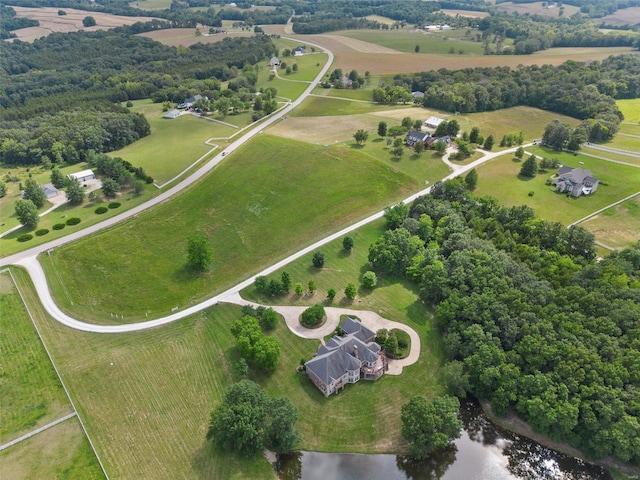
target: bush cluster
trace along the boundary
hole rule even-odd
[[[300,323],[304,326],[308,328],[313,328],[319,325],[322,321],[325,316],[325,312],[324,308],[321,304],[317,304],[313,306],[306,309],[302,314],[300,318]]]
[[[33,236],[32,234],[23,234],[18,237],[17,236],[17,241],[20,242],[25,242],[30,240],[34,237]]]
[[[99,206],[101,207],[96,208],[94,212],[97,214],[103,214],[107,212],[108,210],[108,208],[103,206]]]
[[[56,223],[58,224],[54,224],[52,228],[54,230],[60,230],[64,229],[66,225],[63,223]]]
[[[261,327],[266,330],[273,330],[276,326],[278,322],[278,315],[273,308],[269,307],[259,306],[255,308],[250,305],[244,305],[242,308],[242,312],[244,316],[250,316],[255,318],[259,320]]]
[[[71,226],[79,224],[81,221],[81,219],[77,217],[73,217],[68,219],[67,218],[66,225]]]
[[[50,230],[42,228],[44,229],[38,229],[35,233],[36,236],[43,236],[49,233],[49,231]]]
[[[108,206],[109,209],[115,209],[120,207],[121,205],[121,203],[119,202],[110,202]]]

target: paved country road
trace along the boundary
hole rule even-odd
[[[51,296],[43,269],[37,260],[36,254],[46,250],[47,245],[41,246],[37,253],[32,253],[16,259],[11,263],[24,267],[31,276],[38,295],[46,311],[57,321],[71,328],[94,333],[120,333],[144,330],[170,323],[194,314],[221,302],[245,304],[250,302],[239,302],[237,294],[243,289],[253,284],[256,277],[269,275],[291,262],[316,250],[320,247],[349,233],[371,222],[383,217],[385,211],[380,211],[372,215],[320,240],[313,244],[274,264],[231,288],[200,303],[165,317],[143,322],[121,325],[97,325],[81,321],[73,318],[61,311]],[[467,165],[461,167],[442,180],[447,180],[463,174],[487,161],[507,153],[515,152],[516,148],[495,152],[485,152],[483,157]],[[431,186],[412,195],[403,201],[408,205],[419,197],[430,193]],[[532,145],[528,143],[525,147]]]

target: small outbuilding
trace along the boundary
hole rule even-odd
[[[57,196],[60,192],[50,183],[48,183],[41,186],[40,187],[41,189],[44,193],[47,199]]]
[[[424,123],[425,127],[435,129],[445,120],[435,116],[430,116]]]
[[[273,67],[275,66],[279,66],[280,64],[280,60],[277,58],[279,57],[272,57],[270,61],[269,62],[269,66]]]
[[[169,111],[163,115],[163,118],[174,119],[181,115],[181,111],[177,109],[172,109],[174,110]]]
[[[94,173],[91,169],[86,169],[88,170],[85,170],[67,175],[68,179],[75,179],[79,182],[81,183],[88,180],[92,180],[96,178],[95,174]]]

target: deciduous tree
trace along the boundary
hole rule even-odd
[[[356,297],[357,293],[357,289],[354,283],[349,283],[345,289],[344,293],[347,298],[352,300]]]
[[[187,247],[187,261],[188,265],[197,270],[204,271],[210,266],[213,261],[213,249],[207,237],[203,234],[198,233],[193,235],[188,238]]]
[[[16,202],[15,207],[16,216],[21,224],[28,228],[35,228],[39,222],[39,218],[37,208],[34,203],[30,200],[25,200],[21,199]]]
[[[38,209],[45,205],[46,200],[46,196],[44,192],[35,180],[30,178],[25,181],[23,198],[26,200],[31,200]]]
[[[64,187],[65,185],[65,177],[64,175],[59,168],[55,167],[51,170],[50,180],[52,184],[55,188],[60,189]]]
[[[532,178],[536,176],[538,172],[538,163],[535,154],[532,154],[522,165],[520,172],[520,176],[521,175],[525,177]]]
[[[383,137],[387,135],[387,123],[383,121],[380,121],[378,125],[378,135],[381,137]]]
[[[355,132],[353,136],[356,141],[358,145],[362,145],[367,141],[369,136],[368,132],[362,129],[360,129]]]
[[[345,236],[343,239],[343,249],[348,252],[352,250],[354,243],[353,237],[349,236]]]
[[[77,205],[82,203],[85,197],[85,191],[79,181],[75,178],[69,178],[66,189],[66,196],[68,200],[71,204]]]
[[[325,260],[325,256],[323,253],[319,252],[315,252],[312,258],[312,263],[315,268],[321,268],[324,266]]]
[[[401,414],[402,426],[402,435],[410,444],[410,455],[418,459],[425,458],[435,451],[445,447],[453,440],[460,437],[460,432],[463,426],[457,415],[460,405],[457,398],[449,396],[436,397],[432,402],[421,396],[411,397],[409,403],[403,405]]]

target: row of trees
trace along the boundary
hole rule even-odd
[[[448,362],[444,373],[451,391],[463,396],[468,392],[488,400],[499,415],[512,409],[539,432],[557,440],[567,441],[595,458],[612,455],[624,461],[640,464],[640,413],[636,389],[640,382],[640,346],[637,341],[637,321],[640,313],[640,243],[596,263],[594,235],[579,227],[566,228],[560,223],[537,219],[529,206],[503,207],[490,197],[472,197],[462,180],[435,184],[430,196],[419,198],[407,209],[401,206],[390,209],[386,217],[389,229],[371,246],[369,259],[374,270],[381,274],[407,277],[419,285],[421,299],[436,307],[436,323],[442,335]]]

